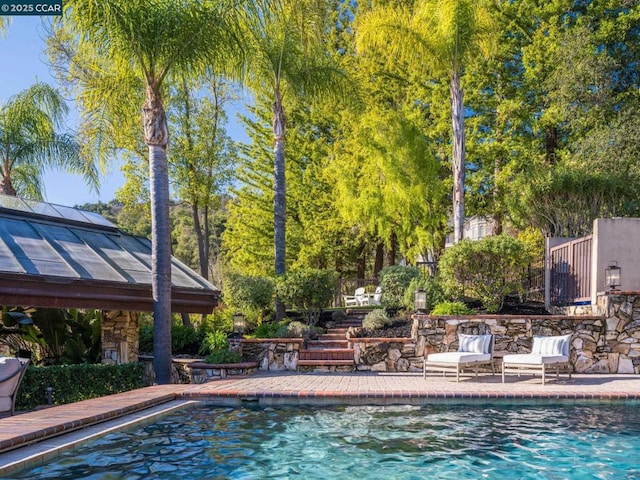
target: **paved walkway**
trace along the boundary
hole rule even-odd
[[[2,469],[4,453],[43,440],[180,399],[197,399],[217,404],[234,405],[253,400],[265,405],[288,404],[328,405],[333,404],[365,405],[449,403],[471,402],[476,403],[504,403],[531,404],[609,402],[640,404],[640,375],[573,375],[571,380],[564,374],[557,381],[553,375],[543,387],[539,378],[510,376],[503,385],[500,376],[482,375],[475,377],[464,377],[458,384],[453,377],[429,376],[424,380],[421,373],[318,373],[304,374],[287,372],[273,373],[260,373],[245,377],[232,377],[198,385],[160,385],[95,399],[20,414],[0,420],[0,473]]]

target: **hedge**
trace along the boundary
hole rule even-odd
[[[113,394],[140,388],[145,386],[143,380],[144,366],[141,362],[118,365],[94,364],[60,365],[42,367],[30,366],[27,370],[20,387],[16,403],[16,410],[29,410],[41,405],[47,405],[46,387],[53,387],[52,399],[55,406]]]

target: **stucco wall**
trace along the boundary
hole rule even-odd
[[[640,218],[610,218],[606,219],[595,219],[593,232],[591,293],[592,301],[597,298],[597,293],[607,290],[604,279],[606,268],[611,261],[615,261],[622,268],[621,275],[622,284],[618,289],[627,291],[640,290],[640,241]]]

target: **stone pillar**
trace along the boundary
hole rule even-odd
[[[102,363],[113,364],[120,364],[138,362],[138,357],[139,330],[138,327],[139,313],[135,312],[121,311],[104,311],[102,316],[101,333],[102,355]]]

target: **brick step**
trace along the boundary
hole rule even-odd
[[[348,327],[338,327],[336,328],[331,328],[327,329],[327,334],[341,334],[346,335],[347,331],[348,331]]]
[[[347,348],[348,342],[345,338],[345,340],[316,340],[307,342],[307,350],[320,349],[343,348]]]
[[[349,349],[327,349],[325,350],[301,350],[299,353],[299,360],[349,360],[353,363],[354,355],[353,350]]]
[[[299,360],[298,363],[299,366],[350,366],[354,365],[353,360]]]
[[[322,334],[318,335],[318,340],[345,340],[346,338],[346,334],[332,334],[328,333],[330,334]]]

